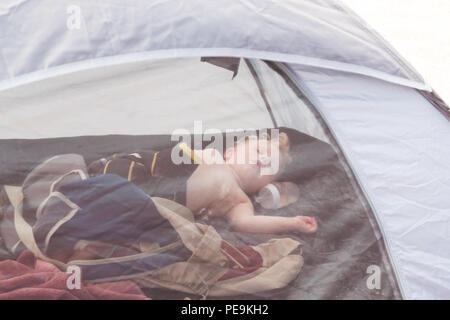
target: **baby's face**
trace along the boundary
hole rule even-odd
[[[279,157],[278,145],[273,141],[266,139],[254,137],[252,136],[243,141],[238,142],[231,150],[227,152],[226,159],[227,163],[232,166],[239,177],[241,183],[245,188],[247,192],[253,192],[257,191],[269,183],[274,181],[276,172],[269,170],[273,167],[274,161],[280,161],[275,157]]]

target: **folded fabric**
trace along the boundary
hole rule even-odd
[[[79,268],[82,281],[92,283],[131,280],[143,288],[162,288],[196,294],[200,296],[231,296],[265,291],[282,288],[297,277],[303,265],[303,258],[297,250],[302,244],[289,238],[276,239],[254,246],[234,246],[226,242],[212,226],[197,223],[191,211],[183,205],[165,198],[151,197],[130,181],[115,174],[104,174],[89,178],[82,166],[72,167],[71,163],[76,160],[82,164],[84,160],[71,154],[55,156],[35,167],[28,175],[22,188],[4,187],[10,201],[11,213],[9,229],[17,231],[16,238],[12,237],[8,243],[12,252],[18,253],[16,243],[23,243],[37,257],[64,271],[70,267]],[[62,295],[73,295],[73,291],[66,292],[66,274],[61,274],[57,287]],[[8,271],[4,274],[10,279],[12,273]],[[13,289],[20,290],[20,285],[13,285]],[[58,169],[57,173],[52,171],[55,164]],[[33,268],[37,263],[24,265]],[[33,290],[28,290],[28,295],[33,295]],[[43,285],[41,277],[37,284]]]
[[[35,258],[34,254],[30,251],[26,251],[21,254],[17,260],[6,260],[0,262],[0,300],[22,300],[27,299],[50,300],[60,299],[69,300],[89,300],[93,299],[112,300],[143,300],[148,299],[134,282],[130,281],[122,281],[97,284],[89,284],[81,283],[80,289],[69,289],[66,282],[71,274],[61,271],[52,264]]]

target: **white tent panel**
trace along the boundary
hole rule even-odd
[[[447,119],[414,89],[399,86],[363,76],[309,67],[294,66],[299,80],[310,97],[324,115],[338,139],[373,205],[378,218],[406,299],[450,299],[450,293],[450,170],[450,127]]]
[[[209,55],[216,56],[224,55],[241,56],[306,64],[360,73],[415,87],[428,88],[421,77],[404,61],[396,55],[386,43],[337,0],[292,0],[277,2],[266,0],[217,0],[213,1],[193,0],[186,1],[172,0],[153,1],[139,0],[107,0],[103,1],[79,0],[75,2],[71,0],[3,0],[0,5],[0,88],[9,87],[57,73],[61,73],[95,66],[151,58]],[[75,64],[70,67],[61,68],[61,66]]]
[[[252,129],[274,127],[253,77],[244,62],[241,64],[238,75],[232,80],[233,73],[228,70],[203,62],[198,58],[187,58],[143,62],[112,67],[98,68],[48,79],[0,92],[0,139],[67,137],[71,136],[117,134],[170,134],[177,129],[193,130],[194,121],[202,121],[203,129]]]

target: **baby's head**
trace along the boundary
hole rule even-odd
[[[276,180],[286,166],[291,160],[288,153],[289,149],[289,138],[285,133],[281,133],[275,137],[271,138],[267,136],[259,137],[255,135],[249,136],[239,140],[231,147],[225,151],[224,158],[226,162],[234,171],[238,177],[245,192],[252,193],[257,191],[266,185]]]

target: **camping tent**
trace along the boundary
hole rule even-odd
[[[180,128],[191,130],[195,122],[201,120],[204,127],[218,129],[282,128],[299,142],[294,158],[309,154],[315,159],[291,172],[303,191],[297,206],[286,208],[285,215],[300,210],[319,217],[319,232],[315,235],[299,236],[304,248],[305,265],[298,278],[283,289],[257,295],[272,298],[301,299],[351,298],[430,299],[450,298],[450,136],[449,109],[415,71],[380,36],[337,0],[259,1],[117,1],[61,1],[7,0],[0,3],[0,185],[20,185],[31,166],[54,153],[79,153],[91,160],[117,150],[120,143],[139,147],[164,145],[167,135]],[[219,221],[214,224],[223,237],[235,242],[258,243],[270,238],[232,232]],[[373,265],[381,270],[381,282],[375,289],[369,285]]]

